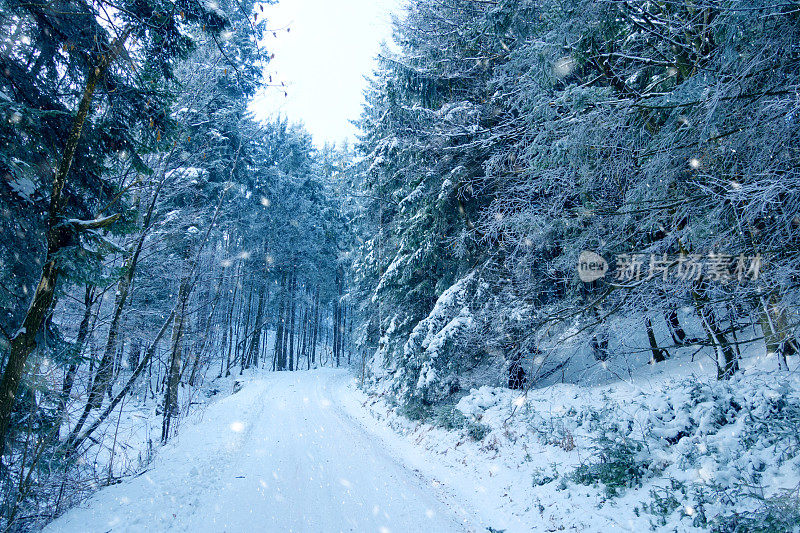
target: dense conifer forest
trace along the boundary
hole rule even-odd
[[[251,391],[272,379],[286,403],[293,381],[277,372],[347,380],[347,397],[402,434],[418,432],[423,455],[468,452],[463,463],[505,456],[520,504],[500,506],[503,528],[488,514],[458,516],[462,530],[605,530],[614,520],[564,512],[567,492],[588,499],[582,510],[616,505],[630,530],[789,531],[800,527],[800,382],[797,377],[800,286],[800,2],[777,0],[410,0],[395,16],[393,42],[375,59],[354,142],[322,143],[291,117],[258,118],[249,106],[258,91],[286,91],[270,72],[271,42],[290,29],[269,27],[269,4],[245,0],[0,0],[0,488],[0,529],[37,531],[104,487],[128,483],[192,433],[197,413],[229,401],[268,402]],[[302,418],[311,387],[295,400],[287,417]],[[376,530],[357,522],[308,530]],[[528,451],[527,438],[556,455]],[[266,532],[296,527],[266,520]],[[181,528],[187,523],[159,522],[155,529]],[[300,508],[315,503],[298,499],[280,504]]]

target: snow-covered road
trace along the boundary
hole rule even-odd
[[[210,405],[201,415],[189,418],[180,429],[180,435],[161,451],[145,473],[116,485],[107,487],[48,526],[47,532],[169,531],[264,532],[446,532],[467,530],[427,483],[383,449],[382,442],[337,407],[337,397],[347,376],[345,372],[323,371],[268,373],[249,380],[241,391]]]

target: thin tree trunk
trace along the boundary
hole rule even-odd
[[[244,297],[242,296],[243,288],[240,292],[239,305],[236,313],[237,319],[235,322],[235,336],[232,336],[231,341],[231,348],[233,355],[230,367],[234,367],[237,365],[238,349],[241,335],[242,317],[244,313]],[[237,282],[237,289],[239,288],[239,284]]]
[[[273,370],[280,371],[284,369],[282,364],[281,353],[282,342],[284,331],[284,275],[282,274],[280,279],[279,292],[279,307],[277,317],[278,317],[276,331],[273,354]]]
[[[351,305],[348,305],[348,316],[351,317],[348,325],[345,338],[347,342],[346,343],[348,358],[348,366],[351,362],[351,358],[353,353],[353,343],[352,341],[353,337],[353,333],[354,321],[352,318],[352,312],[353,310]]]
[[[332,328],[330,329],[325,326],[322,330],[323,336],[322,341],[323,349],[322,356],[324,356],[324,360],[321,360],[322,367],[326,365],[328,361],[328,357],[332,355],[331,346],[332,346],[330,338]],[[332,319],[335,314],[335,302],[334,304],[334,312],[331,313]],[[326,316],[328,310],[326,305]]]
[[[174,310],[167,318],[150,346],[146,351],[144,356],[126,384],[94,422],[88,426],[80,436],[75,435],[68,440],[66,446],[69,454],[73,453],[77,450],[81,443],[89,437],[111,413],[119,402],[128,394],[145,367],[149,367],[158,344],[175,316]]]
[[[669,354],[666,350],[659,348],[654,332],[650,317],[646,315],[644,320],[650,347],[653,357],[653,361],[657,363],[665,361]]]
[[[127,363],[129,368],[135,368],[138,366],[139,360],[141,353],[141,344],[138,336],[133,339],[131,346],[131,349],[128,355],[128,359]]]
[[[316,364],[316,351],[318,338],[319,324],[319,296],[320,290],[318,285],[315,290],[314,303],[314,309],[312,329],[311,352],[311,362],[312,366]]]
[[[298,357],[298,369],[300,365],[300,357],[305,358],[307,365],[307,369],[310,368],[310,360],[307,356],[308,318],[308,307],[306,304],[307,295],[306,291],[303,291],[303,298],[301,299],[300,320],[300,329],[302,333],[300,343],[300,353]]]
[[[738,369],[738,362],[730,343],[719,325],[715,314],[709,303],[699,309],[702,324],[707,333],[709,344],[714,348],[715,352],[718,370],[717,375],[718,379],[729,379]]]
[[[172,355],[168,372],[164,379],[168,379],[166,388],[164,404],[164,421],[162,427],[162,442],[166,443],[169,438],[172,420],[178,416],[178,388],[181,374],[180,370],[181,344],[187,304],[192,291],[196,284],[199,273],[198,267],[203,249],[216,222],[225,197],[225,192],[223,192],[215,209],[214,214],[203,237],[198,246],[193,258],[189,259],[191,251],[188,243],[184,255],[187,259],[188,265],[179,290],[175,322],[173,330]],[[234,168],[238,159],[239,150],[237,150],[236,159],[233,164]]]
[[[166,383],[164,399],[164,409],[161,439],[162,443],[166,443],[170,434],[171,421],[178,416],[178,389],[181,371],[182,342],[188,297],[190,289],[189,285],[190,281],[189,274],[191,267],[181,280],[172,332],[170,362],[166,376]]]
[[[63,382],[59,402],[58,412],[61,417],[65,416],[67,403],[71,391],[74,384],[75,376],[80,365],[80,358],[89,329],[91,318],[94,294],[94,285],[88,285],[85,290],[84,304],[85,308],[83,317],[80,324],[76,340],[70,351],[69,357],[70,363]],[[57,428],[56,439],[58,438],[58,430]]]
[[[349,305],[345,305],[344,307],[342,331],[342,352],[347,354],[347,361],[348,367],[350,364],[350,352],[347,348],[347,341],[348,337],[347,332],[348,323],[347,322]]]
[[[259,289],[257,311],[254,325],[254,329],[250,344],[246,368],[248,368],[252,365],[257,367],[257,359],[260,348],[261,336],[263,324],[263,317],[265,294],[264,284],[262,283]]]
[[[281,370],[287,370],[287,366],[288,356],[287,352],[288,342],[288,316],[290,308],[289,293],[289,283],[284,275],[282,282],[283,287],[282,306],[283,311],[282,320],[282,326],[283,332],[281,340],[280,354],[279,358]]]
[[[295,353],[294,355],[295,325],[295,321],[296,301],[295,296],[296,278],[294,274],[293,274],[291,279],[290,286],[289,327],[288,367],[289,372],[295,370],[294,365]]]
[[[240,376],[242,374],[246,364],[246,342],[249,335],[248,331],[250,323],[250,318],[252,307],[252,302],[253,292],[251,287],[248,293],[247,299],[245,319],[242,338],[241,340],[237,339],[237,344],[236,349],[237,355],[240,365]]]
[[[223,268],[218,282],[214,292],[214,296],[211,302],[211,309],[206,317],[202,328],[204,332],[198,345],[196,345],[193,364],[189,379],[189,386],[195,386],[197,373],[202,357],[209,342],[210,332],[217,306],[221,296],[221,291],[225,276],[225,268]]]
[[[687,334],[681,325],[680,322],[677,310],[673,309],[666,313],[665,318],[667,322],[671,336],[676,346],[685,346],[698,343],[700,339],[689,338]]]
[[[233,310],[235,305],[238,286],[234,286],[234,290],[232,294],[232,298],[229,304],[229,307],[226,313],[226,321],[224,327],[221,348],[225,354],[225,358],[221,358],[224,369],[221,366],[220,373],[220,378],[222,375],[224,370],[226,377],[230,375],[231,355],[231,343],[233,335],[232,322]]]
[[[759,320],[762,330],[767,353],[774,353],[778,361],[778,366],[780,370],[788,371],[789,369],[786,357],[797,352],[796,342],[785,323],[785,316],[776,306],[774,296],[771,296],[769,304],[766,298],[760,297],[760,316]]]

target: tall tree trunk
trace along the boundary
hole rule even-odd
[[[257,311],[255,319],[254,328],[247,357],[247,363],[246,368],[248,368],[252,365],[257,367],[257,359],[260,347],[261,337],[263,325],[263,317],[265,294],[264,284],[262,283],[259,288]]]
[[[231,342],[231,348],[233,356],[230,367],[235,367],[237,364],[238,350],[241,334],[242,319],[244,311],[244,305],[243,288],[240,292],[239,304],[236,313],[235,330],[230,342]],[[239,283],[237,283],[237,288],[239,288]]]
[[[232,322],[232,317],[236,299],[237,290],[238,286],[235,285],[226,315],[226,320],[224,325],[222,342],[221,343],[221,349],[225,357],[221,358],[224,365],[224,371],[226,377],[230,375],[231,355],[231,343],[233,335]],[[222,376],[223,370],[221,367],[220,373],[220,377]]]
[[[58,168],[53,177],[51,195],[48,213],[47,250],[42,272],[30,305],[22,322],[22,326],[11,338],[9,355],[0,384],[0,457],[4,454],[8,430],[15,397],[19,387],[27,358],[36,346],[35,338],[53,302],[59,272],[57,264],[60,251],[69,243],[72,232],[105,227],[118,219],[118,215],[78,225],[65,224],[62,220],[63,199],[62,194],[82,133],[82,129],[91,109],[91,105],[97,83],[122,49],[132,29],[128,28],[112,44],[110,50],[103,54],[96,68],[90,69],[81,99]]]
[[[252,308],[252,299],[253,295],[252,286],[248,292],[246,308],[245,322],[244,322],[242,339],[238,341],[236,349],[238,358],[240,363],[240,367],[239,374],[242,375],[246,365],[246,352],[247,340],[249,336],[248,330],[250,325],[250,320]]]
[[[351,359],[353,354],[353,333],[354,321],[352,317],[352,311],[353,313],[352,305],[348,305],[348,311],[347,316],[351,318],[348,323],[345,337],[347,353],[348,365],[351,363]]]
[[[261,321],[259,321],[258,334],[261,339],[254,353],[253,366],[257,368],[266,356],[264,355],[268,338],[268,329],[267,325],[269,320],[269,311],[267,304],[269,297],[269,287],[266,282],[262,284],[261,291],[262,291],[261,300],[261,304],[264,310]]]
[[[113,369],[111,383],[113,384],[116,380],[121,369],[122,365],[122,359],[124,354],[125,344],[125,340],[123,337],[118,343],[113,360],[112,369]],[[111,385],[106,390],[110,397]],[[127,320],[123,319],[123,330],[124,332],[124,327]]]
[[[348,324],[347,322],[349,306],[346,304],[344,307],[342,329],[343,327],[342,336],[342,352],[347,354],[347,361],[348,367],[350,364],[350,352],[347,348],[347,344],[348,334],[347,336],[348,328],[347,330]]]
[[[283,315],[282,319],[283,327],[283,335],[282,335],[280,352],[281,370],[287,370],[288,355],[289,317],[290,306],[289,293],[288,289],[290,285],[289,281],[284,277],[283,300]]]
[[[321,365],[323,366],[327,364],[328,358],[333,353],[329,348],[332,344],[329,337],[330,337],[333,328],[324,327],[322,330],[323,335],[322,340],[323,349],[320,360]],[[332,318],[335,314],[335,302],[334,304],[334,312],[331,314]],[[326,316],[328,310],[326,305]]]
[[[339,348],[340,344],[339,340],[340,334],[340,316],[341,312],[340,305],[338,297],[334,304],[334,315],[332,336],[333,338],[333,355],[336,367],[338,368],[340,363],[339,358]]]
[[[343,291],[343,274],[341,269],[337,269],[335,282],[336,286],[336,293],[334,325],[333,339],[334,349],[334,356],[336,367],[340,367],[340,360],[342,353],[343,343],[344,311],[342,303]]]
[[[186,314],[186,310],[190,289],[189,285],[190,281],[189,273],[192,269],[188,269],[181,281],[173,326],[171,344],[171,356],[166,379],[162,430],[161,441],[165,444],[169,438],[171,421],[178,416],[178,390],[180,379],[181,367],[182,340]]]
[[[304,289],[303,294],[303,298],[301,299],[300,312],[300,330],[302,334],[299,342],[300,348],[298,359],[298,369],[300,365],[300,357],[304,358],[307,363],[307,369],[310,368],[310,360],[307,356],[308,318],[308,306],[306,305],[307,293]]]
[[[183,330],[186,317],[186,310],[191,293],[197,281],[200,258],[211,231],[215,225],[225,197],[225,192],[223,192],[215,209],[214,214],[202,239],[197,246],[196,252],[192,256],[192,245],[187,243],[184,254],[187,267],[181,281],[175,313],[175,322],[173,327],[172,354],[169,367],[165,376],[167,381],[164,402],[164,418],[161,438],[164,443],[168,440],[173,419],[178,417],[178,390],[181,374],[181,355]],[[237,149],[237,161],[239,153]]]
[[[295,323],[296,300],[295,296],[296,278],[293,273],[290,284],[290,292],[289,297],[290,301],[289,310],[289,332],[288,361],[288,370],[291,371],[295,370],[294,365],[294,359]]]
[[[138,365],[141,353],[141,343],[138,336],[132,340],[131,347],[128,356],[127,364],[129,368],[135,369]]]
[[[316,351],[318,338],[319,324],[319,304],[320,290],[318,285],[315,290],[313,320],[312,326],[311,353],[311,362],[312,366],[316,364]]]
[[[279,305],[276,336],[275,338],[273,358],[274,359],[273,370],[283,371],[285,368],[282,358],[282,351],[284,331],[284,303],[285,299],[284,294],[285,289],[284,286],[285,274],[282,274],[280,279],[279,292]]]
[[[209,342],[213,345],[211,329],[213,324],[213,320],[218,303],[220,299],[220,293],[224,278],[224,268],[223,270],[220,279],[215,290],[215,294],[211,303],[211,308],[204,322],[203,334],[195,348],[194,358],[189,379],[189,386],[196,386],[197,373]]]

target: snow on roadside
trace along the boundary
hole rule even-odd
[[[252,428],[249,420],[256,418],[256,412],[264,407],[261,399],[266,389],[265,384],[254,379],[256,385],[244,388],[236,394],[219,394],[202,409],[196,409],[183,421],[182,430],[164,446],[158,447],[158,452],[145,469],[117,484],[105,487],[77,506],[70,509],[43,531],[75,532],[121,530],[126,531],[164,531],[173,527],[179,527],[198,511],[195,506],[204,489],[215,490],[220,486],[219,471],[229,457],[235,454]],[[245,376],[244,381],[251,381],[251,376]]]
[[[81,489],[61,502],[60,509],[67,509],[82,502],[104,486],[137,476],[152,467],[152,463],[165,447],[160,444],[162,417],[159,407],[162,394],[151,394],[146,381],[142,381],[135,387],[131,396],[123,400],[118,407],[100,426],[85,443],[85,448],[79,457],[81,477],[87,481],[81,485]],[[230,396],[236,381],[243,382],[254,380],[255,375],[252,371],[241,376],[235,375],[225,378],[217,378],[209,381],[196,388],[183,387],[179,389],[182,412],[174,427],[179,439],[184,424],[203,416],[208,408]],[[69,421],[75,421],[84,406],[80,401],[73,405]],[[72,426],[66,422],[61,432],[66,435]],[[97,413],[93,413],[86,425],[93,421]],[[123,383],[128,377],[123,375]]]
[[[644,368],[630,380],[588,387],[561,383],[527,393],[485,386],[471,391],[456,404],[433,411],[424,423],[403,417],[388,391],[366,394],[353,384],[340,396],[348,413],[380,436],[404,460],[422,472],[451,505],[467,515],[483,529],[514,531],[583,531],[706,530],[713,527],[721,530],[778,520],[777,531],[800,519],[797,507],[800,480],[800,375],[763,370],[769,366],[760,357],[743,361],[744,370],[731,382],[717,382],[710,367],[680,359]]]

